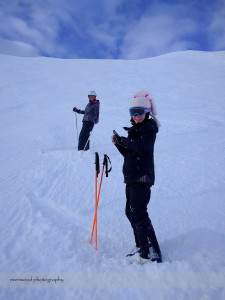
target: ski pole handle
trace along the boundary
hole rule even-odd
[[[99,156],[98,152],[95,152],[95,162],[97,175],[97,177],[100,172]]]
[[[104,156],[103,165],[105,165],[106,169],[105,171],[106,175],[106,177],[108,177],[108,173],[112,170],[112,167],[110,159],[105,153]],[[108,169],[108,161],[110,164],[110,169]]]

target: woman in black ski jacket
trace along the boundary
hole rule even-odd
[[[151,186],[154,185],[155,178],[154,163],[154,144],[158,130],[157,119],[154,117],[155,109],[152,98],[150,98],[147,91],[140,91],[135,94],[131,102],[130,109],[132,128],[125,128],[128,133],[128,137],[121,137],[117,135],[112,135],[112,141],[120,152],[124,157],[123,172],[126,185],[126,215],[133,229],[136,245],[127,256],[131,262],[135,261],[139,263],[145,263],[149,261],[162,262],[161,253],[156,236],[156,235],[147,211],[147,206],[150,200],[151,190]]]
[[[148,114],[142,123],[136,123],[132,120],[131,122],[133,126],[130,128],[125,128],[128,133],[128,138],[121,137],[116,145],[117,148],[124,157],[124,163],[123,168],[124,180],[127,184],[135,182],[144,176],[148,178],[148,182],[150,185],[154,185],[155,178],[154,165],[154,145],[156,137],[156,133],[158,132],[158,128],[155,121],[152,119],[148,119]]]

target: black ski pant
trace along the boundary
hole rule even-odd
[[[88,141],[91,130],[92,131],[94,124],[93,122],[87,121],[83,121],[83,125],[79,136],[78,150],[89,150],[90,144],[90,140]],[[85,146],[86,144],[86,148]]]
[[[125,212],[127,217],[130,222],[133,229],[136,246],[140,247],[141,253],[141,258],[149,258],[149,250],[150,244],[157,254],[161,255],[160,248],[156,237],[155,232],[147,211],[147,206],[150,200],[151,190],[149,185],[145,183],[134,183],[126,185],[126,199],[127,199]]]

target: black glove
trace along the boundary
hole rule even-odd
[[[128,138],[122,136],[118,136],[114,135],[114,137],[116,144],[123,146],[124,148],[128,148]]]
[[[79,111],[75,106],[73,109],[74,112],[78,112]]]

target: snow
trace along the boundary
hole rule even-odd
[[[18,57],[0,55],[0,168],[0,237],[0,299],[12,299],[225,299],[225,171],[225,139],[224,135],[225,115],[225,52],[208,52],[185,51],[142,60],[63,60],[59,59]],[[139,89],[149,90],[155,101],[162,126],[158,134],[155,149],[156,182],[152,190],[149,213],[161,247],[164,262],[160,264],[131,265],[126,262],[125,256],[134,243],[130,225],[124,214],[125,202],[125,187],[122,174],[122,157],[111,142],[112,130],[125,134],[122,126],[130,126],[128,108],[132,94]],[[88,102],[87,95],[90,89],[95,89],[101,102],[100,121],[95,127],[91,139],[91,150],[82,155],[75,149],[77,145],[76,120],[72,109],[75,105],[82,110]],[[101,164],[105,153],[110,157],[113,169],[108,178],[103,177],[98,213],[98,251],[89,243],[94,215],[95,179],[94,159],[96,150],[99,154]],[[80,131],[82,116],[78,114],[77,119]]]

